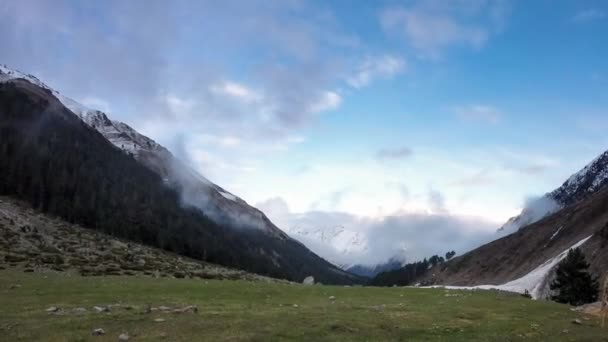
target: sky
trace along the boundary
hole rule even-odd
[[[604,1],[483,0],[423,1],[231,1],[92,1],[0,0],[0,63],[31,73],[62,93],[126,123],[164,145],[206,177],[259,208],[285,230],[298,226],[341,226],[363,232],[368,239],[380,240],[365,259],[385,257],[382,251],[403,248],[417,251],[411,258],[450,249],[467,250],[518,212],[530,199],[550,191],[608,147],[608,4]],[[426,238],[436,241],[425,248],[419,248]]]

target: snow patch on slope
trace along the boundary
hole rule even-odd
[[[488,290],[493,289],[512,292],[523,293],[527,290],[534,299],[544,298],[547,295],[546,288],[548,284],[547,278],[552,269],[562,260],[564,259],[570,250],[581,246],[592,237],[592,234],[573,245],[556,256],[550,259],[527,274],[520,278],[511,281],[501,285],[488,285],[466,286],[446,286],[440,285],[431,287],[435,288],[436,287],[450,289],[457,289],[470,290],[479,289]]]
[[[231,201],[237,201],[237,197],[234,195],[224,191],[219,191],[220,194],[225,198]]]

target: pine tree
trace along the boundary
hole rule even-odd
[[[588,271],[589,265],[580,249],[570,249],[566,257],[558,265],[556,272],[556,277],[550,285],[550,289],[558,293],[550,298],[558,302],[577,306],[587,303],[597,301],[599,284],[597,278],[591,275]]]

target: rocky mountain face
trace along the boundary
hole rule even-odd
[[[523,209],[519,215],[511,218],[498,230],[508,234],[516,231],[520,228],[533,223],[565,207],[579,202],[589,197],[608,184],[608,151],[606,151],[592,161],[581,170],[570,177],[558,188],[546,194]]]
[[[34,77],[2,66],[0,70],[0,99],[3,135],[0,141],[3,153],[0,175],[4,180],[0,187],[0,193],[24,199],[38,209],[113,235],[164,248],[189,256],[251,271],[298,281],[309,275],[327,283],[349,283],[359,281],[356,277],[333,266],[310,251],[300,243],[290,238],[270,222],[264,214],[181,163],[166,149],[125,124],[109,119],[105,113],[87,108],[55,91]]]
[[[608,194],[607,177],[608,153],[604,153],[582,170],[571,177],[559,188],[549,194],[553,198],[560,203],[560,209],[531,224],[527,224],[510,234],[480,247],[429,271],[425,280],[435,284],[463,286],[479,286],[483,288],[494,288],[522,292],[528,290],[535,298],[543,298],[549,295],[549,285],[558,262],[564,257],[570,248],[578,247],[582,250],[591,266],[591,271],[601,277],[608,269]]]

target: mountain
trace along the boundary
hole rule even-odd
[[[316,255],[273,225],[263,213],[201,176],[178,160],[165,148],[137,132],[126,124],[109,119],[106,114],[83,106],[47,86],[35,77],[1,66],[0,71],[0,151],[2,155],[0,167],[0,194],[9,195],[27,201],[36,209],[115,236],[158,247],[187,256],[266,275],[298,281],[309,275],[327,283],[350,283],[358,281],[357,277],[339,269]]]
[[[565,257],[569,249],[577,247],[581,249],[590,263],[592,272],[599,276],[608,271],[608,152],[605,152],[567,180],[562,186],[547,195],[552,199],[559,203],[559,209],[535,222],[522,227],[510,234],[453,259],[428,271],[422,281],[436,284],[460,286],[474,286],[482,288],[494,288],[520,292],[529,291],[534,298],[546,298],[550,293],[548,285],[553,277],[555,268],[559,261]]]
[[[322,227],[305,222],[301,222],[301,224],[294,227],[287,227],[286,231],[289,235],[303,243],[316,253],[322,256],[334,264],[351,273],[366,277],[373,276],[381,272],[401,267],[405,258],[404,251],[396,251],[395,256],[381,263],[361,263],[361,257],[369,254],[368,239],[366,235],[360,232],[349,229],[341,225]]]
[[[500,228],[498,232],[509,233],[516,231],[520,228],[533,223],[565,207],[581,201],[592,195],[608,183],[608,151],[605,151],[587,165],[581,170],[570,177],[559,187],[551,192],[546,194],[523,209],[520,215],[510,218],[507,223]]]
[[[372,278],[379,274],[384,272],[396,270],[401,268],[404,263],[404,259],[391,258],[387,262],[379,264],[374,265],[356,264],[345,268],[348,272],[362,276]]]

